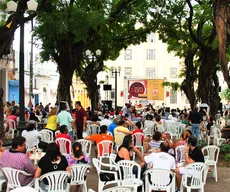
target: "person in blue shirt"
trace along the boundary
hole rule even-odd
[[[114,137],[114,130],[117,126],[117,120],[115,117],[113,120],[113,123],[109,125],[108,130],[108,132],[111,132]]]

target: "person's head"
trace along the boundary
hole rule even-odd
[[[195,146],[196,148],[197,142],[197,138],[194,136],[190,135],[188,138],[187,142],[190,148],[193,149]]]
[[[131,118],[135,118],[136,116],[136,114],[135,113],[131,113]]]
[[[104,119],[109,119],[109,117],[110,116],[106,115],[105,114]]]
[[[198,111],[198,107],[196,107],[198,106],[194,107],[194,111]]]
[[[8,107],[11,106],[10,102],[6,102],[6,106]]]
[[[183,140],[187,140],[188,138],[191,134],[186,130],[185,130],[181,133],[181,137]]]
[[[118,124],[118,120],[119,119],[115,118],[113,119],[113,123],[117,125]]]
[[[26,130],[29,131],[31,131],[35,129],[35,124],[33,123],[29,123]]]
[[[124,120],[122,120],[118,122],[118,126],[124,126],[125,128],[126,124]]]
[[[54,107],[52,108],[51,109],[49,115],[50,116],[52,116],[56,115],[57,111],[57,109],[58,108]]]
[[[140,122],[136,122],[135,125],[135,129],[141,129],[141,123]]]
[[[26,139],[24,137],[20,136],[13,138],[12,143],[12,149],[15,150],[22,152],[25,152],[26,148]]]
[[[15,106],[15,101],[13,99],[11,102],[12,107],[13,106]]]
[[[68,133],[68,129],[66,125],[61,125],[59,128],[60,132],[64,134],[67,134]]]
[[[170,148],[169,144],[166,142],[162,142],[160,145],[160,150],[163,152],[169,153],[168,152]]]
[[[134,145],[134,143],[132,135],[126,135],[123,140],[122,145],[118,148],[121,149],[123,147],[127,149],[129,151]]]
[[[95,113],[92,117],[92,121],[96,122],[97,120],[98,122],[98,117]]]
[[[159,122],[161,120],[161,116],[159,115],[158,114],[155,118],[156,122]]]
[[[152,137],[152,139],[156,141],[160,141],[162,137],[162,136],[161,132],[156,131]]]
[[[11,115],[15,115],[16,114],[16,110],[12,110],[11,113]]]
[[[67,109],[67,107],[65,103],[60,103],[60,110],[63,111]]]
[[[107,126],[106,125],[102,125],[100,128],[100,134],[106,134],[107,132]]]
[[[75,104],[76,109],[79,110],[82,106],[80,101],[76,101]]]
[[[46,154],[51,160],[52,161],[56,161],[59,155],[60,156],[61,154],[59,148],[59,147],[56,143],[52,142],[54,143],[49,143],[47,146],[46,150]]]
[[[82,150],[82,146],[81,143],[77,142],[75,142],[74,144],[73,142],[72,148],[73,154],[75,158],[78,158],[84,155]]]
[[[36,117],[34,112],[33,111],[30,115],[29,119],[31,120],[35,120],[35,116]]]
[[[191,130],[187,129],[184,131],[187,131],[191,136],[192,134]]]

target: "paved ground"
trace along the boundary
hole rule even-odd
[[[217,184],[214,180],[214,178],[210,177],[212,175],[208,175],[206,187],[205,185],[205,192],[225,192],[230,191],[229,187],[230,181],[230,168],[220,167],[218,167],[218,180]],[[90,188],[96,191],[97,191],[97,184],[98,182],[97,177],[96,170],[94,167],[91,172],[90,172],[88,176],[87,183],[88,188]]]

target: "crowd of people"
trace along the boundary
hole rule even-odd
[[[21,136],[15,137],[12,141],[12,145],[10,149],[6,151],[1,145],[0,167],[9,167],[25,171],[33,175],[30,177],[20,175],[20,181],[22,185],[26,185],[34,179],[48,172],[60,170],[70,171],[70,166],[75,164],[84,163],[88,164],[91,163],[90,157],[83,153],[81,144],[76,140],[80,139],[91,140],[97,144],[105,140],[118,142],[119,133],[124,134],[123,140],[117,151],[111,147],[111,152],[116,151],[116,157],[115,162],[123,160],[132,160],[134,153],[138,156],[139,161],[142,168],[142,174],[150,163],[150,168],[160,168],[174,171],[176,175],[177,188],[179,192],[181,177],[184,173],[184,165],[195,162],[204,162],[204,157],[200,149],[197,145],[197,141],[200,137],[200,130],[208,134],[213,123],[206,110],[203,110],[206,116],[206,124],[202,123],[204,118],[197,108],[189,112],[185,108],[184,110],[174,109],[170,111],[162,109],[155,110],[151,104],[142,110],[138,109],[128,103],[122,108],[108,111],[105,107],[101,112],[100,110],[90,111],[90,107],[85,111],[79,100],[75,104],[75,109],[68,111],[68,106],[64,103],[59,106],[59,110],[55,107],[51,107],[49,103],[44,108],[41,103],[36,105],[34,109],[29,110],[25,112],[26,118],[28,122],[27,128],[23,131]],[[41,136],[34,124],[29,122],[30,120],[46,122],[44,128],[52,131],[55,138],[65,138],[72,142],[72,151],[67,151],[68,154],[64,156],[60,152],[58,144],[41,141]],[[30,148],[35,146],[44,150],[46,153],[39,162],[36,168],[26,154],[26,148]],[[18,109],[15,104],[7,102],[4,111],[6,119],[6,125],[5,132],[9,131],[7,119],[14,120],[17,124]],[[170,132],[165,129],[165,124],[178,124],[176,123],[184,124],[184,129],[181,133],[180,138],[173,139]],[[185,160],[183,164],[178,164],[175,159],[181,158],[176,156],[175,149],[179,146],[184,146],[184,158]],[[144,154],[135,145],[135,133],[143,133],[142,140],[142,144],[144,148]],[[89,128],[87,122],[92,125],[94,124],[100,127],[100,133],[89,135],[87,131]],[[150,130],[150,134],[145,134],[146,130]]]

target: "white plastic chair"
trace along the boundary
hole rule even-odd
[[[35,189],[38,191],[45,192],[65,192],[63,191],[69,192],[69,190],[68,177],[69,179],[71,175],[69,172],[65,171],[52,171],[54,172],[50,172],[43,175],[39,178],[36,178],[35,181]],[[42,189],[39,184],[40,184],[41,181],[45,179],[48,183],[49,184],[45,185],[45,189]]]
[[[119,174],[121,179],[122,177],[121,184],[123,186],[133,186],[135,191],[137,192],[137,188],[140,186],[142,186],[142,192],[143,190],[143,181],[141,179],[141,168],[140,164],[139,164],[134,161],[126,160],[122,160],[117,162],[117,166],[119,167]],[[137,175],[133,174],[133,170],[135,166],[137,170]]]
[[[95,124],[91,124],[90,126],[89,124],[89,135],[98,134],[99,134],[99,132],[100,126],[99,126]]]
[[[101,162],[103,158],[109,158],[110,161],[110,154],[112,153],[113,143],[115,142],[108,140],[104,140],[100,142],[97,145],[98,154],[98,158],[99,158]]]
[[[41,141],[45,142],[50,143],[54,141],[53,136],[53,132],[47,129],[44,129],[39,132],[41,136]]]
[[[10,191],[11,192],[37,192],[37,190],[35,190],[35,189],[31,187],[26,186],[24,187],[16,188]]]
[[[24,176],[33,177],[33,175],[31,174],[29,174],[24,171],[11,168],[7,167],[3,167],[5,168],[2,168],[2,170],[7,179],[7,187],[6,192],[9,192],[11,188],[12,189],[16,188],[21,187],[21,184],[19,178],[19,177],[22,173]],[[33,186],[34,184],[34,179],[27,185],[29,186]]]
[[[145,192],[152,192],[152,190],[157,191],[166,191],[168,192],[175,191],[175,174],[171,171],[163,169],[149,169],[144,173],[145,177]]]
[[[11,135],[12,133],[12,137],[13,139],[15,134],[16,128],[16,122],[14,120],[10,119],[8,119],[9,131],[9,133],[12,132]]]
[[[87,192],[87,188],[86,179],[85,177],[87,176],[87,172],[90,167],[90,165],[84,164],[75,164],[77,165],[73,165],[70,167],[71,171],[71,180],[70,185],[80,185],[82,186],[82,190],[83,192]]]
[[[133,136],[135,140],[135,146],[140,149],[141,149],[142,156],[144,153],[144,148],[143,143],[144,133],[136,133],[134,134],[133,135]]]
[[[185,162],[185,151],[184,150],[185,146],[183,145],[179,145],[181,146],[177,146],[175,149],[175,156],[176,162],[181,163]]]
[[[115,161],[116,159],[117,154],[111,153],[110,156],[110,163],[113,163],[111,164],[116,165]]]
[[[1,169],[0,170],[0,191],[2,191],[2,187],[3,183],[7,182],[6,181]]]
[[[115,143],[117,153],[118,151],[119,146],[123,143],[123,140],[125,136],[125,134],[121,132],[117,132],[116,134],[115,132]]]
[[[94,158],[92,160],[95,167],[97,171],[98,177],[98,192],[101,192],[105,186],[112,184],[117,184],[119,187],[120,183],[118,179],[118,172],[117,172],[119,168],[115,165],[107,164],[100,162],[98,159]],[[112,181],[102,181],[100,177],[101,173],[102,174],[105,173],[113,174],[115,179]],[[114,170],[109,170],[109,169],[113,169]],[[102,168],[103,166],[103,170]]]
[[[92,143],[90,140],[80,139],[78,139],[77,142],[78,142],[82,145],[82,149],[83,153],[89,157],[90,157],[91,153]]]
[[[61,134],[60,130],[56,130],[55,133],[55,137],[60,134]]]
[[[118,187],[120,186],[116,187],[114,187],[107,189],[106,189],[100,192],[132,192],[133,190],[133,188],[129,186],[130,187],[126,186],[128,187],[124,186]],[[88,192],[96,192],[94,190],[90,189],[89,188]]]
[[[69,139],[63,138],[57,138],[55,141],[59,146],[61,154],[70,154],[71,152],[71,141]],[[67,149],[67,143],[69,143],[69,149]]]
[[[208,165],[204,163],[200,163],[196,162],[195,163],[191,163],[186,165],[184,169],[185,172],[183,176],[182,177],[181,185],[180,188],[180,192],[183,192],[184,186],[187,190],[187,192],[191,192],[191,189],[197,189],[201,191],[202,192],[204,192],[204,184],[205,186],[208,170]]]
[[[108,135],[113,136],[113,134],[112,133],[108,131],[107,134]]]
[[[206,164],[212,167],[213,166],[214,168],[212,172],[212,176],[214,177],[216,182],[217,182],[217,165],[219,154],[220,148],[218,146],[210,145],[208,146],[207,146],[203,148],[202,147],[202,151],[204,155],[206,160],[205,161]]]

